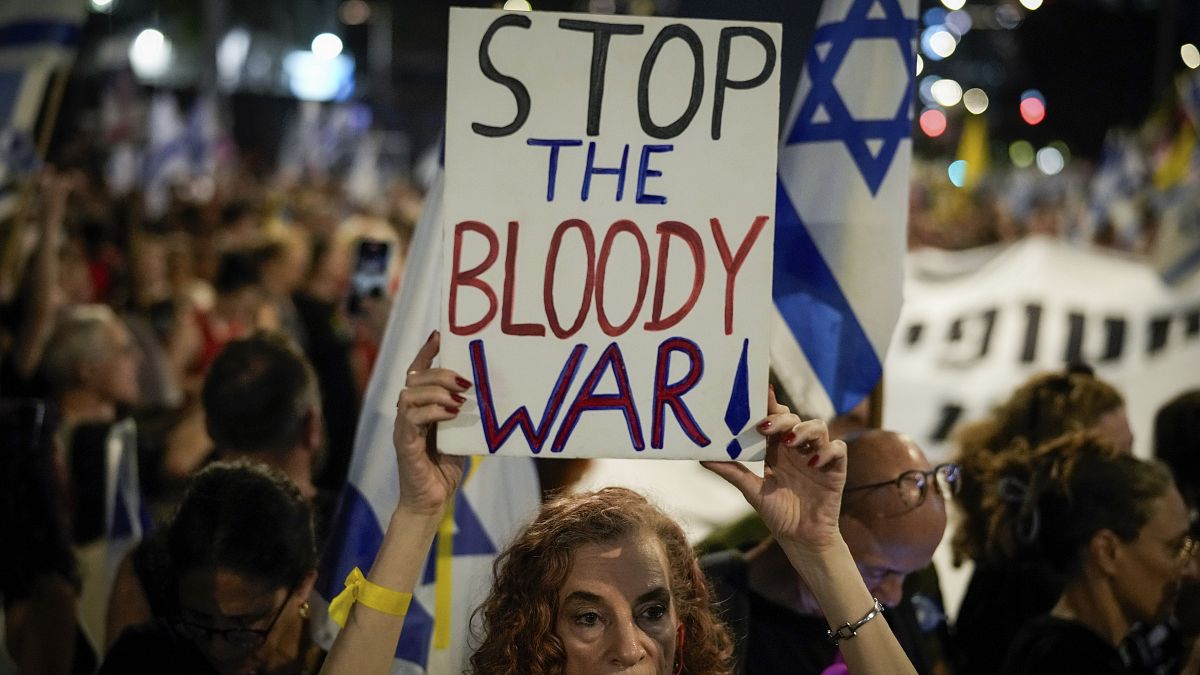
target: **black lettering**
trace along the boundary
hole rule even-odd
[[[1100,361],[1105,362],[1115,361],[1119,359],[1123,352],[1127,327],[1125,319],[1113,317],[1105,318],[1105,346]]]
[[[509,124],[497,127],[474,122],[471,126],[473,131],[480,135],[490,137],[502,137],[516,132],[526,121],[530,113],[531,103],[529,92],[520,80],[499,72],[492,63],[488,49],[495,33],[501,28],[508,26],[516,26],[526,29],[531,27],[531,19],[522,13],[506,13],[498,18],[490,25],[480,41],[478,56],[480,70],[485,77],[506,87],[511,91],[516,103],[517,109],[515,117]]]
[[[1171,319],[1171,315],[1167,315],[1153,318],[1149,326],[1149,342],[1147,350],[1147,354],[1154,354],[1165,348],[1168,340],[1169,331]]]
[[[1077,363],[1086,361],[1082,355],[1082,349],[1084,337],[1085,318],[1083,314],[1078,312],[1071,312],[1068,316],[1068,336],[1064,360],[1065,363]]]
[[[568,19],[560,19],[559,27],[566,30],[573,30],[593,33],[593,41],[587,116],[587,136],[599,136],[601,112],[605,81],[607,58],[609,43],[612,35],[638,35],[643,33],[644,26],[636,24],[621,24]]]
[[[950,403],[945,403],[942,407],[941,414],[933,432],[928,436],[935,442],[942,442],[946,441],[962,416],[964,409],[961,405]]]
[[[638,111],[640,123],[645,133],[657,139],[668,139],[676,137],[686,129],[698,111],[702,99],[704,84],[703,46],[700,39],[693,30],[683,24],[672,24],[662,29],[651,45],[644,58],[638,81]],[[676,38],[684,40],[690,48],[694,62],[693,78],[689,102],[683,114],[673,122],[665,126],[656,125],[650,117],[648,88],[650,76],[659,55],[666,42]]]
[[[1027,364],[1035,362],[1040,326],[1040,321],[1042,313],[1042,306],[1039,304],[1027,304],[1025,308],[1026,320],[1026,329],[1021,354],[1020,361]]]
[[[775,46],[769,35],[760,29],[751,27],[725,27],[720,34],[718,49],[711,133],[712,140],[719,140],[721,129],[726,89],[752,89],[766,82],[774,70],[777,56]],[[728,70],[732,39],[740,36],[748,37],[757,41],[763,47],[765,55],[763,67],[759,73],[748,80],[728,80]]]

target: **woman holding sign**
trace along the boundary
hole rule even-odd
[[[731,641],[712,608],[710,591],[679,526],[632,491],[612,488],[600,492],[562,497],[546,506],[498,559],[492,592],[480,610],[484,634],[471,663],[476,673],[593,673],[714,674],[730,672]],[[771,396],[767,417],[757,427],[769,440],[764,478],[737,463],[705,462],[705,466],[735,485],[764,519],[819,602],[831,625],[830,639],[839,643],[850,672],[914,672],[861,578],[837,527],[841,493],[845,478],[845,445],[829,439],[823,421],[803,421]],[[472,384],[448,369],[431,368],[440,340],[435,332],[415,358],[399,401],[394,434],[400,478],[400,499],[367,579],[355,570],[329,612],[344,625],[321,671],[330,675],[389,672],[412,590],[418,582],[444,510],[462,480],[463,458],[445,455],[426,445],[432,424],[454,418]]]

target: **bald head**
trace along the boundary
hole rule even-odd
[[[927,566],[943,535],[946,523],[946,511],[944,499],[932,476],[928,476],[923,499],[916,506],[905,502],[893,481],[907,472],[927,472],[932,468],[921,449],[907,437],[885,430],[868,430],[846,438],[848,452],[846,488],[840,522],[842,533],[863,574],[869,589],[885,604],[894,605],[899,602],[904,576]]]

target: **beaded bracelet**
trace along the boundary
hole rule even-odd
[[[877,598],[873,598],[873,607],[861,618],[857,622],[851,623],[847,623],[835,630],[831,629],[827,630],[827,637],[836,647],[841,641],[856,637],[858,630],[864,625],[879,615],[884,611],[884,607]]]
[[[358,567],[355,567],[345,579],[345,588],[331,602],[328,610],[331,617],[339,626],[344,627],[352,607],[356,602],[389,615],[400,617],[405,616],[412,599],[412,594],[393,590],[373,583],[367,580]]]

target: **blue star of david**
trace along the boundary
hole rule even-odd
[[[840,141],[844,143],[873,195],[877,192],[885,177],[901,141],[911,135],[911,122],[909,115],[910,98],[915,76],[915,54],[912,47],[917,22],[904,16],[898,0],[854,0],[845,21],[826,24],[815,31],[806,64],[812,87],[799,110],[787,144],[824,141]],[[880,120],[854,120],[833,81],[855,39],[895,39],[903,56],[907,74],[907,85],[892,118]],[[871,153],[867,140],[883,141],[877,153]],[[867,18],[876,5],[882,10],[883,17]],[[817,111],[823,108],[828,118],[814,121]],[[818,47],[829,45],[828,51],[822,59]]]

